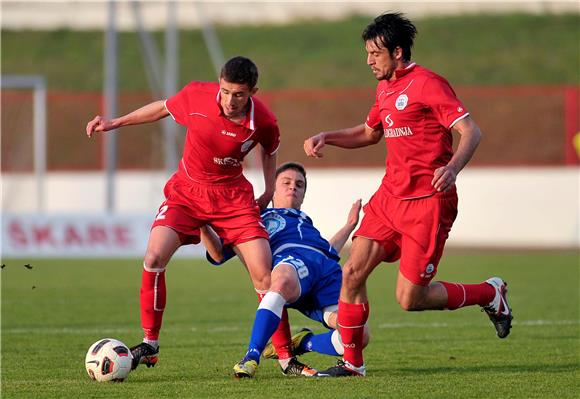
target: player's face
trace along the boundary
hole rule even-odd
[[[235,119],[244,117],[247,109],[248,102],[250,97],[257,92],[257,88],[250,89],[246,84],[241,84],[228,82],[223,79],[220,79],[220,104],[223,110],[224,115],[228,118]]]
[[[292,169],[288,169],[278,175],[276,182],[275,190],[273,198],[273,205],[277,208],[289,208],[300,209],[304,199],[306,187],[305,177],[299,172]]]
[[[378,43],[373,40],[369,40],[365,42],[365,49],[367,53],[367,63],[370,67],[373,74],[377,80],[390,80],[393,76],[398,64],[396,54],[399,53],[396,48],[393,55],[390,54],[388,49],[384,47],[381,43]]]

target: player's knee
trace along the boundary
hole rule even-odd
[[[270,291],[279,293],[289,302],[293,302],[298,299],[300,292],[300,288],[298,282],[288,276],[272,276],[270,287]]]
[[[280,292],[293,283],[293,281],[289,278],[287,276],[283,275],[284,276],[272,276],[270,286],[270,291],[273,291]]]
[[[160,254],[156,252],[152,251],[148,251],[145,255],[143,265],[145,270],[153,272],[160,272],[164,271],[168,263],[168,259]]]
[[[422,301],[420,297],[406,293],[397,293],[397,300],[401,308],[406,311],[415,311],[423,309],[421,305]]]

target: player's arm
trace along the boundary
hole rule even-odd
[[[460,138],[457,149],[450,161],[447,165],[439,168],[434,171],[434,177],[431,184],[439,191],[447,191],[455,184],[457,175],[466,165],[472,158],[481,139],[482,134],[478,126],[469,115],[459,121],[452,127],[452,131],[459,134]]]
[[[211,227],[206,225],[200,228],[200,238],[202,243],[206,249],[208,256],[212,258],[218,265],[224,261],[223,244],[220,238]]]
[[[268,154],[266,150],[262,147],[260,147],[263,173],[265,185],[265,189],[264,192],[257,200],[260,209],[265,209],[268,205],[272,199],[275,187],[275,176],[277,157],[277,152],[272,154]]]
[[[353,204],[350,210],[348,215],[346,224],[328,241],[336,251],[340,252],[347,241],[350,235],[354,230],[358,224],[361,207],[361,199],[357,199]]]
[[[322,132],[305,140],[304,145],[304,150],[306,155],[319,158],[323,156],[321,150],[326,144],[344,148],[357,148],[375,144],[379,142],[383,134],[381,128],[374,129],[365,124],[361,124],[353,127],[332,131]]]
[[[86,125],[86,133],[88,137],[91,137],[94,132],[104,132],[116,129],[124,126],[135,125],[157,121],[169,115],[164,103],[164,100],[158,100],[120,117],[108,120],[99,115],[98,115]]]

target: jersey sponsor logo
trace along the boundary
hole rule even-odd
[[[458,113],[461,113],[465,110],[461,107],[458,107],[457,110]]]
[[[408,101],[408,97],[406,94],[402,94],[396,99],[395,104],[396,109],[400,111],[406,108]]]
[[[241,152],[246,152],[250,149],[254,142],[253,140],[248,140],[244,142],[241,147]]]
[[[233,137],[237,137],[237,133],[231,132],[225,130],[221,130],[221,134],[226,136]]]
[[[384,131],[384,137],[387,138],[392,138],[408,136],[412,136],[413,132],[411,128],[407,126],[403,127],[391,128],[385,128]]]
[[[216,164],[222,166],[229,166],[236,167],[241,165],[240,160],[230,157],[221,158],[217,157],[214,157],[213,160],[214,164]]]
[[[272,237],[278,232],[282,230],[286,227],[286,220],[281,216],[277,214],[269,214],[262,219],[266,227],[266,229],[270,237]]]
[[[385,118],[385,122],[386,122],[388,127],[391,128],[394,123],[391,118],[391,114],[388,114]]]

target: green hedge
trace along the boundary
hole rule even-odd
[[[537,16],[516,14],[446,17],[422,19],[416,21],[419,33],[413,53],[414,60],[437,71],[458,85],[567,84],[578,83],[580,66],[578,48],[580,19],[579,15],[547,15]],[[254,58],[261,70],[261,87],[265,89],[375,86],[375,82],[365,63],[365,54],[359,35],[370,19],[366,17],[354,17],[338,22],[306,22],[283,26],[241,27],[216,27],[226,57],[241,54]],[[50,90],[101,91],[103,76],[103,32],[59,30],[55,31],[14,31],[2,30],[2,74],[46,74]],[[193,80],[212,80],[215,76],[200,30],[183,30],[180,34],[180,84]],[[120,33],[119,83],[121,90],[148,90],[139,41],[135,33]],[[163,55],[163,32],[155,32],[155,38]]]

